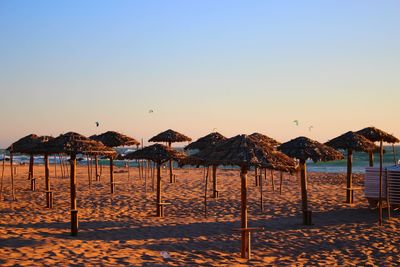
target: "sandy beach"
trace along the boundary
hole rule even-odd
[[[173,204],[166,207],[165,218],[155,218],[155,194],[152,190],[152,181],[147,179],[147,194],[145,190],[145,181],[138,178],[137,169],[131,169],[130,180],[125,168],[115,168],[115,178],[118,182],[116,194],[111,196],[107,172],[108,168],[104,169],[100,182],[93,182],[92,187],[88,188],[87,167],[79,166],[77,173],[78,185],[79,233],[77,237],[70,237],[70,214],[69,179],[54,176],[54,169],[51,165],[51,185],[54,192],[54,209],[47,209],[45,201],[43,166],[34,166],[37,179],[37,192],[30,192],[28,178],[28,166],[18,166],[16,181],[16,201],[11,201],[9,175],[5,177],[5,200],[0,202],[0,266],[64,266],[68,265],[87,266],[108,266],[119,265],[142,266],[305,266],[392,266],[400,261],[398,227],[400,222],[397,210],[393,212],[394,217],[382,227],[377,227],[377,212],[369,209],[362,190],[362,175],[355,175],[356,191],[354,205],[344,204],[345,174],[309,173],[309,201],[313,214],[313,226],[304,226],[301,221],[299,184],[296,176],[284,174],[282,195],[279,194],[279,177],[275,175],[275,188],[273,192],[269,176],[264,187],[264,212],[260,211],[260,189],[255,186],[253,173],[249,173],[249,227],[263,227],[264,231],[255,233],[252,238],[252,259],[240,259],[240,235],[232,229],[240,227],[240,183],[238,170],[218,170],[220,196],[217,200],[209,197],[208,217],[204,219],[204,188],[203,169],[175,169],[178,178],[175,184],[169,184],[167,172],[163,171],[163,199]]]

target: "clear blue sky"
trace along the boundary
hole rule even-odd
[[[87,135],[108,130],[117,130],[145,141],[162,130],[172,128],[188,135],[195,139],[216,129],[226,136],[259,131],[284,142],[301,134],[323,142],[346,131],[374,125],[400,137],[400,1],[200,1],[23,1],[1,0],[0,5],[0,148],[29,133],[57,135],[71,130]],[[101,123],[99,128],[94,127],[97,120]],[[292,122],[299,119],[299,127]]]

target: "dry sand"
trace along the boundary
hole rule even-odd
[[[253,172],[249,176],[249,227],[264,227],[265,231],[254,233],[252,240],[252,260],[240,259],[240,235],[232,230],[240,226],[240,183],[238,170],[219,170],[219,200],[209,198],[208,219],[204,218],[203,207],[204,183],[201,169],[180,169],[175,171],[178,176],[177,183],[169,185],[167,172],[163,172],[163,183],[164,200],[174,204],[166,207],[166,218],[155,218],[155,194],[151,189],[151,180],[147,181],[147,193],[144,192],[144,180],[138,179],[136,169],[129,180],[124,168],[115,168],[115,178],[118,182],[116,195],[111,197],[107,171],[103,171],[102,181],[93,183],[92,188],[88,188],[87,170],[85,166],[78,167],[78,202],[80,229],[77,237],[70,237],[69,180],[54,176],[54,170],[51,165],[51,181],[55,196],[54,209],[45,209],[43,166],[35,166],[38,191],[30,192],[27,178],[28,166],[19,166],[16,181],[16,191],[17,201],[11,201],[8,170],[5,179],[5,200],[0,202],[0,266],[64,266],[68,265],[85,266],[108,266],[119,265],[142,266],[301,266],[305,265],[314,266],[394,266],[400,262],[399,246],[400,242],[398,210],[394,212],[394,218],[385,222],[383,227],[377,227],[377,210],[370,210],[361,190],[355,192],[355,205],[344,204],[344,174],[309,174],[309,200],[313,215],[314,226],[305,226],[301,224],[299,184],[295,176],[285,175],[283,193],[279,194],[279,179],[276,178],[276,191],[271,190],[270,178],[264,188],[265,211],[260,213],[259,202],[259,188],[254,186]],[[358,184],[362,189],[362,176],[357,176]],[[170,258],[164,258],[161,252],[167,252]]]

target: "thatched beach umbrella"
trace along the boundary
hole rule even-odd
[[[168,145],[168,147],[171,147],[171,144],[177,142],[184,142],[189,141],[189,143],[192,139],[180,133],[170,129],[166,130],[167,131],[162,132],[155,136],[150,139],[149,138],[149,142],[166,142]],[[173,181],[173,171],[172,160],[169,160],[170,178],[170,183],[174,182]]]
[[[209,149],[209,148],[214,146],[220,142],[227,139],[227,138],[217,132],[213,132],[201,138],[200,138],[194,142],[191,143],[184,148],[184,150],[196,150],[201,151],[205,149]],[[217,181],[216,171],[217,173],[217,167],[215,164],[212,168],[213,174],[212,172],[213,182],[213,198],[217,198],[218,196]]]
[[[144,148],[127,154],[125,156],[126,159],[143,159],[150,160],[156,163],[157,173],[157,186],[156,209],[156,214],[159,218],[164,216],[164,207],[167,203],[162,202],[161,193],[161,165],[165,162],[169,160],[176,160],[183,159],[186,155],[171,148],[160,144],[155,144]]]
[[[250,232],[260,230],[259,228],[249,228],[247,220],[247,190],[248,186],[247,181],[247,172],[251,166],[255,166],[286,171],[294,170],[295,166],[295,162],[291,158],[261,142],[258,142],[246,135],[238,135],[218,143],[212,151],[207,151],[199,152],[200,156],[207,164],[214,165],[236,165],[240,167],[241,187],[241,227],[239,230],[242,236],[241,255],[242,258],[250,258],[251,251],[250,246]]]
[[[269,146],[275,148],[277,148],[281,143],[278,141],[266,135],[256,132],[253,133],[249,135],[249,137],[254,139],[258,142],[263,142]],[[258,169],[259,168],[255,167],[255,185],[258,186],[262,186],[262,184],[261,175],[258,175]],[[273,189],[274,191],[274,183],[273,170],[271,170],[271,181]],[[281,184],[280,191],[282,187],[282,172],[281,174]],[[265,179],[267,178],[266,175],[266,168],[265,171]]]
[[[70,185],[71,207],[71,235],[77,235],[78,231],[78,214],[76,198],[76,155],[78,154],[101,155],[105,155],[111,158],[116,157],[116,152],[112,149],[105,146],[101,143],[87,138],[82,135],[73,132],[69,132],[51,140],[43,144],[41,148],[45,153],[50,154],[66,154],[70,156]],[[113,170],[111,167],[110,171],[110,175],[113,176]]]
[[[366,137],[369,140],[373,142],[380,142],[379,153],[380,164],[379,179],[379,206],[378,204],[379,210],[379,225],[382,225],[382,190],[383,162],[383,142],[392,143],[394,160],[395,164],[397,164],[396,159],[394,147],[394,143],[398,143],[400,140],[394,136],[386,132],[381,130],[374,127],[367,127],[356,132]],[[373,152],[369,150],[370,167],[373,167]],[[386,189],[389,187],[386,183]],[[387,208],[390,209],[389,203]],[[387,202],[388,200],[388,194],[387,196]]]
[[[99,141],[105,145],[105,146],[115,148],[115,147],[130,146],[135,146],[138,148],[140,144],[140,142],[133,138],[117,132],[113,131],[107,131],[107,132],[97,135],[90,136],[89,138],[93,140]],[[96,179],[97,181],[99,177],[98,174],[98,158],[95,154],[95,165]],[[112,187],[112,193],[114,193],[114,187]]]
[[[303,223],[306,225],[312,225],[311,212],[308,207],[307,184],[306,160],[310,159],[315,162],[322,161],[328,161],[339,160],[344,158],[342,154],[334,149],[326,145],[320,143],[316,141],[310,139],[306,137],[298,137],[282,144],[277,148],[285,154],[300,161],[301,183],[302,210],[303,214]]]
[[[352,204],[354,201],[354,195],[352,185],[352,171],[353,151],[359,151],[368,152],[372,150],[376,149],[376,146],[370,141],[363,136],[354,132],[350,131],[337,137],[325,143],[327,145],[336,149],[342,149],[347,150],[347,176],[346,181],[347,179],[346,186],[346,203]]]
[[[10,145],[7,149],[10,153],[11,169],[13,161],[12,158],[14,153],[26,154],[30,156],[29,167],[28,178],[31,182],[31,190],[34,191],[36,190],[36,180],[34,177],[34,155],[39,155],[35,150],[39,144],[46,142],[53,138],[49,136],[39,136],[35,134],[31,134],[22,138]],[[12,176],[13,178],[13,173]]]

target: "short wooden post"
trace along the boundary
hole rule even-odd
[[[72,236],[76,236],[78,232],[78,212],[77,208],[76,189],[76,154],[71,154],[70,163],[70,187],[71,207],[71,234]]]
[[[247,190],[248,186],[247,181],[247,167],[243,166],[242,165],[240,174],[241,178],[241,227],[242,229],[246,229],[248,228],[247,205]],[[242,231],[241,236],[242,234],[241,247],[241,257],[244,258],[249,258],[250,256],[250,232],[246,231]]]
[[[114,179],[113,164],[113,159],[114,158],[110,157],[110,182],[111,190],[111,194],[114,194],[115,192],[115,184]]]
[[[303,223],[305,225],[311,225],[311,211],[308,210],[308,204],[307,185],[306,164],[305,160],[300,160],[301,183],[301,193],[302,203]]]
[[[353,153],[352,149],[348,149],[347,162],[347,172],[346,187],[347,185],[346,192],[346,203],[351,204],[353,203],[354,195],[352,187],[352,169]]]

